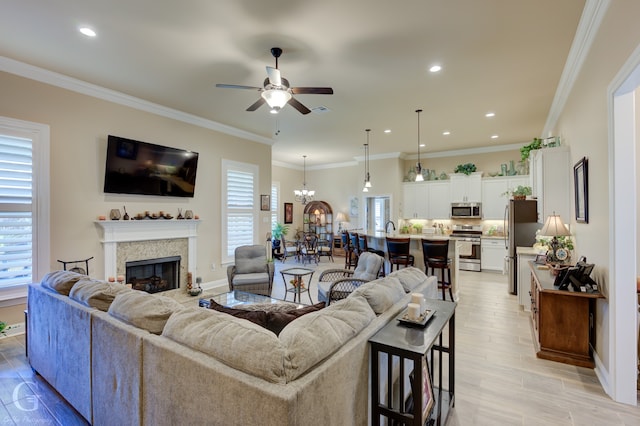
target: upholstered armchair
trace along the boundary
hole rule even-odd
[[[250,246],[240,246],[235,249],[235,264],[227,267],[227,274],[230,291],[238,290],[248,292],[269,296],[271,296],[274,274],[274,266],[273,262],[267,262],[265,245],[252,245]]]
[[[376,279],[384,263],[384,258],[376,254],[369,252],[364,252],[360,256],[356,270],[344,269],[329,269],[322,272],[317,283],[318,289],[318,301],[327,303],[328,306],[331,302],[346,298],[350,293],[362,284]]]

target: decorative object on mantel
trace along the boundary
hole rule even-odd
[[[306,184],[306,155],[303,155],[303,185],[301,190],[294,190],[295,199],[299,202],[304,205],[314,200],[315,191],[307,189]]]
[[[123,206],[124,216],[123,215],[123,220],[129,220],[130,218],[126,210],[126,206]]]
[[[120,209],[111,209],[110,212],[110,216],[109,216],[111,220],[118,220],[121,218],[121,214],[119,210]]]
[[[471,163],[468,163],[464,164],[460,164],[455,168],[454,173],[462,173],[466,175],[469,175],[477,170],[475,164]]]

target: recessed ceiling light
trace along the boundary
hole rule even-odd
[[[495,115],[495,113],[493,112],[489,112],[485,114],[485,117],[490,118],[494,117]]]
[[[78,29],[82,34],[88,37],[96,37],[96,32],[92,29],[88,27],[82,27]]]
[[[443,131],[443,132],[442,134],[446,136],[450,135],[452,133],[449,131]]]
[[[439,65],[434,65],[430,67],[429,71],[433,73],[441,71],[442,67]]]
[[[391,129],[387,129],[383,131],[385,132],[383,133],[391,133]]]
[[[423,147],[425,147],[425,145],[426,144],[422,143],[418,146]]]
[[[492,139],[496,139],[500,137],[499,136],[495,134],[491,136]]]

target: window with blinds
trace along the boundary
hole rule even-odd
[[[271,228],[272,230],[278,221],[278,207],[279,201],[278,203],[279,185],[276,183],[272,183],[271,192]]]
[[[33,192],[33,148],[31,140],[15,137],[0,135],[0,288],[27,284],[32,281],[33,267],[33,254],[32,250],[33,232],[32,202]]]
[[[224,250],[229,261],[234,258],[234,252],[236,247],[255,244],[255,230],[257,222],[256,192],[258,169],[256,165],[226,161],[223,167],[223,175],[226,206],[226,246]]]

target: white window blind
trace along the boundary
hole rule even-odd
[[[272,183],[271,192],[271,229],[273,229],[275,225],[278,221],[278,208],[279,200],[278,202],[279,186],[277,183]]]
[[[255,238],[255,227],[257,222],[256,213],[256,203],[257,167],[247,164],[228,162],[224,168],[225,173],[226,213],[226,243],[225,252],[228,259],[233,259],[236,246],[249,245],[254,244]]]
[[[23,284],[27,284],[32,281],[33,267],[33,254],[32,250],[33,232],[32,211],[33,183],[33,148],[31,140],[22,138],[0,135],[0,287],[10,287]]]

